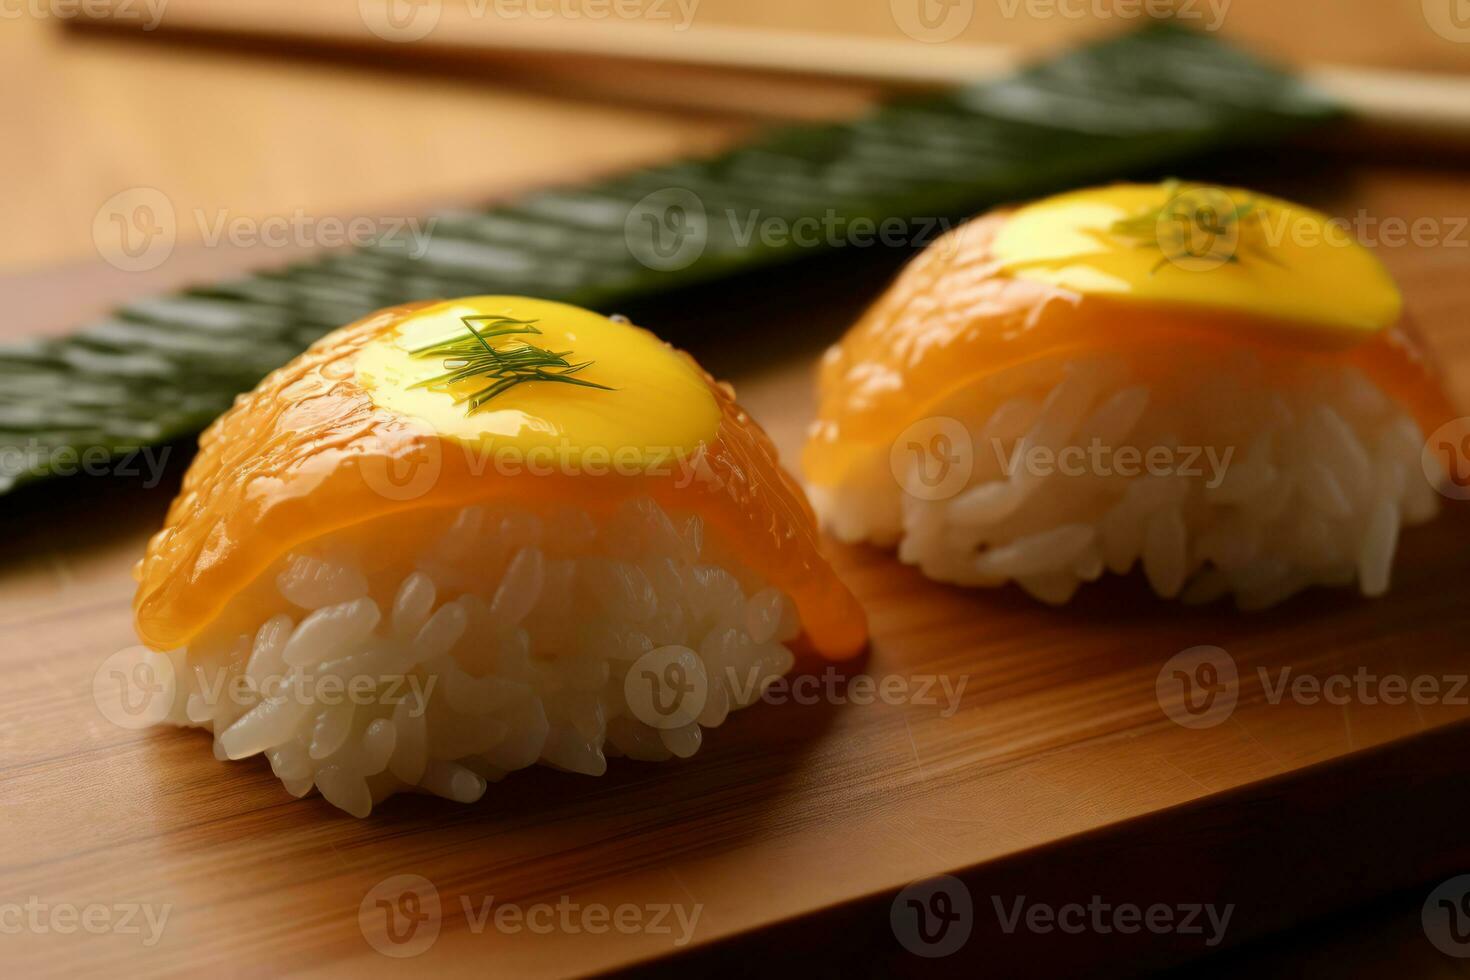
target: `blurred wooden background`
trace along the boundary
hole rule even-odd
[[[60,18],[20,12],[47,9],[49,0],[7,5],[0,26],[0,186],[0,274],[96,258],[91,226],[99,206],[122,189],[141,185],[162,189],[182,214],[198,208],[240,217],[416,213],[427,202],[472,200],[522,184],[713,148],[750,130],[751,118],[722,113],[669,111],[599,103],[594,83],[580,99],[529,91],[516,83],[536,74],[532,64],[488,80],[465,71],[416,73],[392,50],[350,61],[304,59],[282,45],[266,43],[240,50],[170,41],[170,26],[200,17],[240,17],[333,24],[370,42],[355,0],[172,0],[161,7],[160,29],[143,37],[64,29]],[[639,0],[651,15],[640,22],[496,15],[495,10],[574,10],[577,0],[444,0],[447,20],[460,8],[485,11],[493,29],[587,36],[606,29],[667,30],[682,42],[733,29],[807,32],[911,45],[937,56],[950,45],[998,45],[1028,53],[1137,25],[1141,0],[955,0],[955,16],[968,16],[964,29],[948,44],[926,44],[904,35],[897,16],[926,0]],[[1470,74],[1470,21],[1455,21],[1456,0],[1180,0],[1181,10],[1203,26],[1220,23],[1220,33],[1287,60]],[[830,93],[834,110],[866,94]],[[184,222],[181,245],[199,236],[192,222]],[[134,0],[130,9],[145,19],[154,8]],[[1436,3],[1444,10],[1439,33],[1430,22]]]

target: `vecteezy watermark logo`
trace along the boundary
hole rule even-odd
[[[429,35],[439,23],[442,11],[442,0],[358,0],[359,14],[364,25],[376,36],[387,41],[399,43],[409,43],[421,40]]]
[[[351,247],[360,248],[379,243],[391,244],[413,259],[421,259],[428,252],[437,218],[422,220],[413,217],[391,216],[376,217],[362,216],[346,219],[329,215],[315,216],[298,207],[292,212],[261,217],[233,214],[227,209],[194,209],[193,216],[204,246],[211,248],[226,244],[236,247],[300,248],[317,247],[331,249]]]
[[[1002,17],[1012,20],[1021,12],[1030,20],[1061,19],[1098,21],[1147,19],[1156,20],[1165,18],[1186,22],[1207,31],[1217,31],[1224,23],[1232,0],[997,0]]]
[[[428,252],[438,218],[421,219],[407,216],[358,216],[346,219],[331,215],[313,215],[300,208],[287,213],[262,216],[235,214],[229,209],[195,209],[180,217],[168,197],[154,188],[138,187],[123,191],[106,201],[94,216],[94,241],[100,254],[114,267],[131,272],[151,270],[167,260],[177,243],[181,226],[189,227],[190,218],[203,246],[211,248],[227,245],[239,248],[360,248],[381,243],[417,260]]]
[[[442,440],[430,439],[411,428],[383,435],[375,452],[361,456],[358,469],[368,490],[391,500],[416,500],[433,489],[443,475],[447,452],[455,467],[474,478],[496,477],[505,479],[567,477],[667,477],[677,490],[697,486],[709,492],[719,492],[725,485],[725,475],[711,463],[709,447],[702,443],[691,448],[659,445],[585,446],[561,437],[556,442],[522,446],[512,442],[463,443],[449,449]]]
[[[1375,215],[1362,208],[1348,216],[1341,215],[1323,219],[1287,208],[1273,208],[1257,198],[1215,187],[1185,185],[1173,181],[1165,204],[1112,223],[1111,232],[1161,253],[1155,269],[1171,264],[1190,271],[1208,271],[1227,263],[1278,262],[1271,253],[1286,243],[1305,248],[1333,247],[1470,249],[1470,216],[1458,215],[1404,217]]]
[[[1286,699],[1301,705],[1327,704],[1337,706],[1352,704],[1373,705],[1439,705],[1470,706],[1470,674],[1429,675],[1378,674],[1361,665],[1352,674],[1340,672],[1322,676],[1310,674],[1293,674],[1293,669],[1288,665],[1276,671],[1275,676],[1265,667],[1258,667],[1257,672],[1266,702],[1274,706]]]
[[[527,905],[497,901],[493,895],[474,900],[465,894],[459,899],[470,934],[479,935],[492,925],[497,933],[512,935],[528,932],[539,935],[605,934],[667,936],[674,947],[681,948],[691,942],[703,909],[703,904],[650,903],[645,905],[626,903],[611,906],[601,903],[581,903],[564,894],[555,903],[539,902]]]
[[[15,935],[25,933],[36,935],[71,935],[82,932],[94,935],[112,935],[137,936],[142,946],[152,948],[159,942],[173,908],[171,903],[161,904],[126,902],[110,904],[95,902],[82,905],[68,902],[50,902],[32,894],[24,903],[14,902],[0,903],[0,935]]]
[[[1281,209],[1276,211],[1262,210],[1255,212],[1260,218],[1254,225],[1266,247],[1275,248],[1287,242],[1306,248],[1350,248],[1362,246],[1378,249],[1412,246],[1417,248],[1470,249],[1470,216],[1458,215],[1404,217],[1395,215],[1381,216],[1360,208],[1351,215],[1335,215],[1323,221],[1307,214]]]
[[[957,246],[957,239],[947,234],[954,228],[949,218],[934,216],[889,217],[879,220],[863,215],[852,215],[835,208],[798,216],[763,213],[759,208],[727,208],[710,213],[697,195],[683,188],[664,188],[647,195],[631,208],[623,224],[629,252],[643,265],[661,271],[683,269],[699,259],[713,238],[736,249],[838,248],[842,247],[941,248],[948,254]]]
[[[1460,417],[1444,424],[1434,431],[1425,442],[1420,462],[1426,478],[1443,496],[1458,500],[1470,500],[1470,417]]]
[[[973,445],[969,430],[955,418],[933,417],[918,420],[903,431],[890,447],[890,469],[899,486],[913,498],[932,501],[946,499],[960,492],[968,484],[974,465]]]
[[[1459,875],[1442,883],[1431,892],[1424,904],[1421,914],[1421,923],[1426,936],[1437,949],[1449,956],[1459,958],[1470,958],[1470,875]]]
[[[158,27],[164,15],[168,0],[4,0],[0,5],[0,20],[13,20],[28,16],[37,19],[55,18],[61,20],[72,20],[82,16],[93,18],[104,16],[111,22],[142,22],[142,30],[150,32]]]
[[[440,679],[437,673],[359,673],[345,674],[294,667],[285,672],[255,674],[196,665],[197,684],[190,694],[192,704],[213,708],[227,703],[248,708],[256,706],[263,700],[327,708],[350,704],[356,707],[409,704],[408,716],[416,718],[424,713]]]
[[[640,199],[630,210],[624,222],[625,241],[631,255],[644,266],[657,271],[674,271],[688,267],[700,258],[708,243],[709,221],[703,202],[695,193],[684,188],[671,187],[655,191]]]
[[[1447,40],[1459,43],[1470,43],[1470,3],[1465,0],[1421,0],[1422,11],[1427,24],[1434,33]]]
[[[708,679],[702,660],[689,649],[681,646],[666,646],[646,652],[634,662],[624,680],[624,694],[632,714],[647,725],[659,729],[677,729],[694,722],[704,709],[708,694]]]
[[[105,659],[94,675],[92,686],[94,700],[101,714],[111,722],[125,729],[139,730],[161,722],[168,716],[173,706],[177,688],[175,671],[169,658],[140,646],[134,646],[117,652]]]
[[[87,475],[93,477],[143,478],[142,489],[154,489],[162,482],[171,453],[171,446],[137,448],[92,446],[79,450],[75,447],[47,445],[31,436],[22,443],[0,445],[0,480],[9,474],[44,473],[59,476]]]
[[[697,11],[699,0],[457,0],[457,12],[473,21],[494,18],[499,21],[530,20],[541,22],[552,20],[580,21],[637,20],[653,23],[669,22],[676,33],[689,30]],[[394,42],[412,42],[424,39],[438,27],[442,12],[442,0],[359,0],[359,15],[369,30],[382,39]]]
[[[903,947],[913,954],[927,958],[938,958],[950,955],[962,948],[970,937],[974,923],[973,903],[968,889],[963,882],[953,876],[941,876],[909,884],[897,894],[890,908],[890,923],[895,936]]]
[[[172,253],[177,237],[177,223],[172,201],[160,190],[150,187],[134,187],[115,194],[101,206],[94,217],[93,240],[100,255],[112,266],[126,272],[148,271],[162,265]]]
[[[942,43],[953,39],[963,32],[973,19],[975,0],[889,0],[890,12],[896,25],[910,38],[925,43]]]
[[[441,904],[438,891],[428,879],[416,874],[400,874],[385,879],[369,889],[360,903],[358,917],[360,931],[370,946],[383,955],[394,958],[411,958],[426,952],[438,938],[442,922]]]
[[[863,706],[876,704],[940,708],[939,717],[948,719],[958,712],[970,675],[915,674],[911,675],[889,674],[879,677],[867,674],[850,676],[829,666],[819,675],[807,673],[771,679],[756,665],[742,675],[731,665],[724,669],[726,686],[743,705],[758,699],[766,703],[778,705],[790,702],[802,705],[826,704]],[[765,686],[757,691],[764,678]]]
[[[1161,208],[1154,221],[1155,240],[1166,261],[1188,271],[1210,271],[1234,260],[1239,248],[1240,218],[1236,204],[1224,190],[1208,187],[1186,189],[1176,194]]]
[[[1176,654],[1163,665],[1156,678],[1156,696],[1161,709],[1172,721],[1186,728],[1199,729],[1215,727],[1229,718],[1237,702],[1239,691],[1238,672],[1233,658],[1223,649],[1213,646],[1196,646]]]
[[[1235,453],[1235,446],[1226,446],[1222,452],[1215,446],[1129,446],[1111,447],[1095,436],[1087,445],[1068,445],[1058,450],[1048,446],[1032,446],[1018,439],[1008,455],[1002,440],[991,438],[992,449],[1004,475],[1010,479],[1020,472],[1043,478],[1058,475],[1065,477],[1120,477],[1130,479],[1146,474],[1158,477],[1172,476],[1203,480],[1206,488],[1215,489],[1222,483]]]
[[[444,440],[427,435],[435,430],[426,421],[409,419],[406,428],[382,437],[385,443],[381,450],[361,456],[358,463],[359,473],[370,491],[388,500],[407,501],[419,499],[436,487],[442,475],[444,463]]]
[[[1155,904],[1144,906],[1129,902],[1114,903],[1094,894],[1086,903],[1070,902],[1058,905],[1029,901],[1023,894],[1008,902],[997,895],[990,899],[1003,933],[1010,935],[1021,929],[1038,934],[1062,933],[1072,935],[1091,933],[1100,935],[1149,933],[1159,935],[1201,936],[1206,947],[1217,947],[1223,940],[1235,907],[1234,903],[1221,906],[1203,903]]]
[[[731,208],[724,210],[724,220],[735,245],[743,249],[758,243],[766,248],[871,247],[878,246],[924,248],[940,242],[945,254],[953,254],[957,242],[943,237],[954,228],[950,219],[943,217],[890,217],[880,220],[860,215],[847,215],[834,208],[826,208],[821,215],[809,214],[794,218],[785,215],[763,214],[759,209],[739,210]]]

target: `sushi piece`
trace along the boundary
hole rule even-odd
[[[395,791],[419,790],[470,803],[505,773],[537,763],[599,776],[612,755],[652,761],[693,755],[709,730],[791,668],[798,646],[835,659],[859,653],[867,641],[864,613],[819,553],[813,513],[762,430],[694,361],[636,326],[563,304],[519,297],[484,296],[390,308],[335,332],[265,380],[209,428],[164,526],[137,569],[136,628],[151,656],[176,679],[168,721],[211,730],[219,759],[265,755],[288,791],[300,797],[315,787],[333,804],[359,817]]]
[[[1455,416],[1402,317],[1400,294],[1384,267],[1339,224],[1311,209],[1248,191],[1165,182],[1084,189],[972,220],[929,246],[827,355],[820,369],[818,415],[802,457],[810,495],[823,523],[841,539],[897,546],[899,557],[935,579],[974,587],[1013,582],[1044,603],[1065,604],[1083,583],[1138,568],[1159,596],[1204,603],[1230,595],[1244,608],[1267,607],[1310,585],[1357,585],[1366,596],[1385,592],[1400,528],[1430,520],[1437,511],[1435,463],[1422,455],[1424,436]]]

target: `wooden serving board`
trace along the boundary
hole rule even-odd
[[[1470,800],[1470,690],[1446,696],[1468,668],[1470,513],[1451,505],[1436,524],[1405,535],[1391,595],[1379,601],[1319,591],[1257,616],[1157,602],[1136,579],[1098,583],[1061,611],[1039,606],[1015,590],[968,591],[932,584],[879,549],[833,547],[831,556],[872,615],[873,647],[815,703],[762,704],[733,716],[691,761],[652,765],[617,760],[601,780],[538,769],[514,774],[470,806],[400,796],[359,821],[314,798],[291,800],[262,761],[215,762],[203,732],[116,728],[95,707],[92,680],[104,657],[132,644],[129,568],[165,511],[181,458],[157,490],[127,478],[84,478],[34,487],[0,503],[0,962],[6,975],[168,973],[390,975],[407,965],[375,948],[418,953],[409,968],[456,975],[582,974],[636,964],[720,972],[781,966],[1012,974],[1068,970],[1113,973],[1183,961],[1399,888],[1428,888],[1470,864],[1463,817]],[[693,298],[639,312],[643,321],[689,342],[716,371],[734,376],[744,401],[792,458],[811,410],[810,366],[884,276],[851,271],[885,261],[852,255],[702,297],[713,308],[742,299],[725,337],[679,334]],[[1348,174],[1326,181],[1305,162],[1299,185],[1257,181],[1348,215],[1436,219],[1447,238],[1455,215],[1470,214],[1470,180],[1428,169],[1382,165]],[[1470,404],[1467,262],[1462,242],[1381,248],[1444,361],[1459,405]],[[1013,909],[1088,902],[1232,908],[1222,942],[1196,932],[1005,930]],[[1177,653],[1204,644],[1224,649],[1238,672],[1235,709],[1209,728],[1177,725],[1157,692],[1162,668]],[[1269,696],[1286,668],[1294,676],[1432,677],[1442,693],[1433,704],[1313,703]],[[945,958],[917,957],[907,884],[937,875],[970,938]],[[43,293],[18,282],[3,287],[28,331],[82,295],[105,301],[109,280],[78,269]],[[378,899],[418,916],[403,945],[384,944]],[[393,879],[404,874],[431,882],[414,907]],[[868,677],[900,695],[859,704]],[[535,923],[494,917],[500,905],[531,911]]]

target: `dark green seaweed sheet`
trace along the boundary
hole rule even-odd
[[[926,222],[1078,184],[1120,177],[1214,148],[1271,141],[1335,116],[1340,109],[1290,76],[1210,37],[1165,24],[1059,56],[1011,77],[934,96],[894,102],[851,122],[784,127],[718,156],[638,170],[592,184],[544,191],[492,208],[440,215],[424,250],[398,239],[129,305],[68,337],[0,347],[0,492],[51,474],[195,434],[262,378],[327,332],[383,306],[414,300],[484,293],[532,294],[608,311],[635,299],[817,254],[823,248],[745,235],[751,219],[812,220],[846,231],[898,218],[911,236],[923,235]]]

